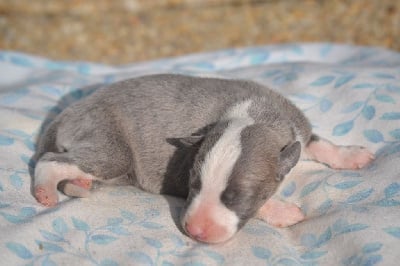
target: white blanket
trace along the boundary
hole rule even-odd
[[[284,45],[228,50],[116,67],[82,62],[59,62],[12,52],[0,52],[0,260],[2,265],[374,265],[399,265],[400,253],[400,54],[382,49],[325,44],[306,44],[302,45]],[[37,203],[31,194],[30,158],[35,148],[35,140],[46,117],[50,118],[68,105],[101,86],[115,81],[145,74],[169,72],[256,80],[286,95],[306,113],[313,125],[316,133],[338,144],[354,144],[366,146],[375,153],[376,159],[370,166],[359,171],[338,171],[310,161],[303,161],[285,179],[274,197],[298,204],[307,216],[305,221],[289,228],[281,229],[274,228],[254,218],[229,242],[219,245],[208,245],[197,243],[184,235],[179,229],[178,218],[183,201],[175,198],[149,194],[132,187],[100,187],[94,190],[90,198],[81,199],[62,197],[62,201],[56,208],[46,208]]]

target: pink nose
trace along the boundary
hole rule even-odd
[[[201,226],[194,224],[190,223],[186,223],[185,225],[186,231],[191,237],[197,240],[201,241],[205,241],[207,237],[205,230]]]

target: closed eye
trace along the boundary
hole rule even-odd
[[[226,190],[222,193],[221,197],[221,201],[228,207],[232,207],[235,203],[235,201],[238,197],[237,192],[233,190]]]
[[[201,183],[200,178],[198,178],[194,173],[192,169],[191,172],[189,187],[192,192],[194,192],[198,193],[200,191],[201,187]]]

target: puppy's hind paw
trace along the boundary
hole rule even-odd
[[[56,205],[58,202],[58,198],[57,191],[52,191],[47,187],[43,185],[36,185],[34,189],[34,195],[38,202],[47,207],[51,207]]]
[[[90,196],[90,191],[84,187],[75,184],[71,182],[67,182],[64,186],[60,187],[62,192],[66,195],[71,197],[75,197],[86,198]]]
[[[77,178],[75,179],[69,181],[69,182],[74,185],[78,186],[84,189],[88,190],[92,188],[92,181],[91,179],[83,178]]]

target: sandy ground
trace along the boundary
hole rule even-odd
[[[120,64],[174,56],[196,52],[207,51],[236,47],[292,42],[334,42],[381,46],[400,51],[400,1],[390,0],[272,0],[268,1],[234,0],[33,0],[0,0],[0,49],[20,51],[62,60],[84,60],[115,64]]]

